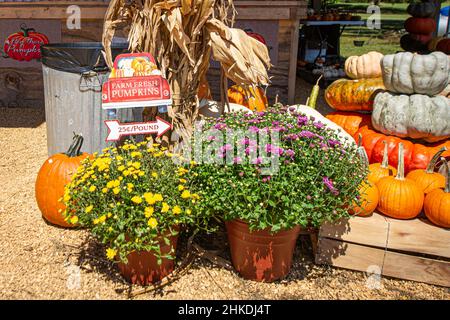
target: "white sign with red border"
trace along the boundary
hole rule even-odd
[[[162,76],[156,65],[154,58],[149,53],[136,53],[134,54],[122,54],[116,57],[109,79],[103,84],[102,91],[102,107],[104,110],[115,109],[145,107],[166,107],[172,105],[172,100],[170,88],[168,81]],[[121,123],[117,120],[108,120],[104,121],[109,130],[106,141],[116,141],[126,135],[155,134],[159,137],[172,128],[171,124],[156,116],[156,121],[148,122]]]
[[[108,127],[109,131],[106,141],[115,141],[119,140],[122,136],[126,135],[149,134],[157,134],[157,138],[161,136],[169,130],[172,129],[172,125],[166,121],[156,116],[156,121],[148,122],[121,123],[117,120],[108,120],[104,121],[105,125]]]

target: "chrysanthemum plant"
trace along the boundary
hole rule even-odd
[[[190,153],[200,164],[193,169],[196,174],[194,184],[203,201],[199,205],[199,209],[205,214],[214,214],[226,220],[240,219],[248,223],[251,230],[260,230],[268,228],[273,232],[299,225],[306,227],[318,227],[326,221],[334,221],[340,218],[349,216],[348,210],[352,203],[360,203],[358,187],[367,175],[367,166],[358,155],[356,145],[340,141],[335,132],[322,123],[295,111],[283,108],[252,114],[237,113],[225,115],[218,119],[207,120],[200,133],[195,135],[189,149]]]
[[[199,227],[206,226],[206,220],[199,216],[196,207],[199,202],[199,195],[190,192],[190,171],[194,163],[181,166],[179,156],[156,144],[126,142],[122,147],[104,149],[102,154],[86,159],[74,175],[72,181],[66,188],[63,200],[66,206],[66,220],[81,227],[89,228],[96,238],[107,246],[106,253],[109,259],[127,262],[127,255],[134,251],[152,251],[161,263],[162,258],[173,259],[175,255],[174,249],[168,254],[162,255],[160,248],[163,240],[169,246],[169,237],[177,234],[182,226],[192,226]]]

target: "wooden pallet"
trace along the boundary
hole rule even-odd
[[[426,220],[419,219],[409,220],[399,220],[390,218],[374,212],[373,216],[364,218],[358,217],[342,220],[335,224],[325,224],[320,228],[316,256],[316,264],[326,264],[338,267],[366,272],[370,270],[374,270],[374,266],[380,270],[380,275],[450,287],[450,229],[438,228]]]

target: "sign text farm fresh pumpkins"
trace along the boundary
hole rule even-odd
[[[172,100],[170,88],[168,81],[162,76],[156,65],[154,58],[149,53],[137,53],[133,54],[125,54],[119,55],[116,59],[108,81],[103,84],[102,93],[102,109],[109,109],[157,107],[166,112],[166,108],[172,105]],[[121,136],[129,135],[148,134],[157,134],[159,137],[172,128],[171,124],[158,117],[157,116],[156,121],[148,122],[139,122],[122,124],[117,120],[106,120],[104,124],[108,127],[109,131],[106,141],[115,141],[119,140]]]

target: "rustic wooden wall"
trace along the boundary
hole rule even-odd
[[[14,66],[10,66],[11,63],[8,61],[9,66],[5,66],[7,61],[0,57],[0,106],[9,107],[21,107],[44,108],[44,102],[42,71],[40,64],[36,63],[32,64],[32,67],[22,67],[19,62]],[[101,41],[103,25],[103,20],[82,20],[80,30],[71,30],[67,28],[65,20],[61,20],[60,27],[60,42],[68,43],[73,42],[97,42]]]

